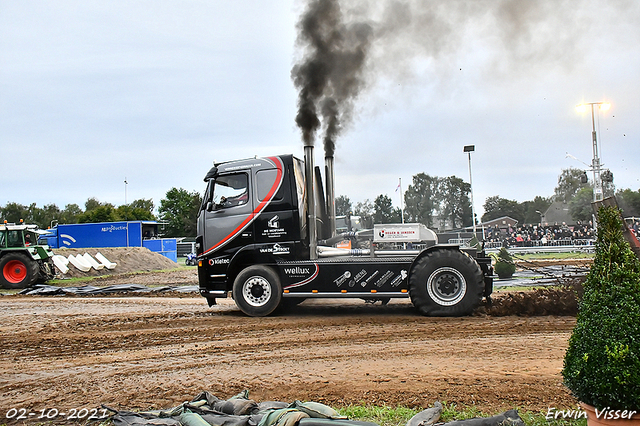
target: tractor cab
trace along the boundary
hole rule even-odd
[[[39,245],[40,234],[45,232],[38,229],[36,225],[6,223],[0,225],[0,286],[6,288],[24,288],[37,283],[45,282],[54,277],[54,268],[52,262],[53,251],[46,245]]]

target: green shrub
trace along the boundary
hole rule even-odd
[[[576,398],[599,409],[628,409],[640,411],[640,262],[635,256],[622,234],[622,223],[617,208],[603,207],[599,210],[595,260],[584,285],[584,294],[579,306],[576,325],[569,341],[569,346],[565,355],[563,374],[564,382]]]
[[[499,252],[497,257],[496,262],[494,269],[499,278],[509,278],[515,273],[516,267],[511,256],[506,248],[502,247]]]

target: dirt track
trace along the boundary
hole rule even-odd
[[[231,300],[223,299],[219,305],[209,309],[201,297],[30,297],[0,296],[0,370],[1,418],[10,407],[38,411],[48,407],[64,409],[98,406],[103,403],[118,409],[170,408],[205,390],[225,399],[247,388],[254,400],[312,400],[338,406],[353,403],[425,407],[438,400],[492,412],[514,407],[546,413],[547,407],[573,408],[576,402],[561,384],[562,360],[575,319],[571,316],[431,318],[418,316],[408,301],[393,301],[385,307],[355,301],[346,306],[326,301],[302,304],[287,315],[265,318],[249,318],[240,314]]]

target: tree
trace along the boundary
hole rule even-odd
[[[590,187],[589,183],[585,181],[586,173],[582,170],[574,168],[570,168],[568,169],[563,169],[561,174],[558,178],[558,184],[555,190],[555,200],[567,203],[576,195],[579,190],[586,187]]]
[[[619,190],[616,194],[616,198],[618,202],[620,209],[622,210],[625,217],[640,216],[640,189],[637,191],[633,191],[630,189],[626,189],[624,190]]]
[[[100,202],[100,201],[93,197],[90,197],[85,203],[85,212],[87,212],[95,209],[104,204]]]
[[[117,208],[117,214],[120,220],[128,221],[135,220],[155,220],[155,216],[153,214],[154,202],[150,199],[138,199],[127,205],[122,205]]]
[[[336,197],[335,201],[336,215],[338,216],[342,216],[346,215],[352,211],[352,204],[348,196],[339,195],[341,196]]]
[[[59,218],[57,217],[58,223],[73,224],[78,222],[78,218],[82,211],[80,207],[77,204],[73,203],[65,206],[64,210],[62,210]]]
[[[592,217],[593,211],[591,205],[593,198],[593,190],[588,187],[579,190],[574,196],[569,203],[569,213],[574,220],[588,222]]]
[[[473,225],[471,204],[469,195],[471,190],[470,184],[455,176],[451,176],[441,180],[440,183],[439,193],[442,194],[440,210],[440,216],[442,220],[447,221],[451,223],[452,228],[456,228]]]
[[[380,194],[375,200],[374,203],[374,211],[373,220],[374,224],[397,223],[401,221],[400,217],[401,213],[399,209],[393,207],[392,200],[389,196]]]
[[[114,222],[119,220],[116,208],[112,204],[108,203],[104,203],[90,210],[86,211],[78,216],[78,223],[91,223],[110,222]]]
[[[482,217],[483,222],[489,221],[504,216],[508,216],[516,220],[520,223],[524,223],[524,217],[523,208],[516,200],[509,200],[496,196],[486,198],[484,206],[485,213]]]
[[[374,208],[369,199],[364,200],[366,201],[356,203],[354,211],[354,215],[361,217],[362,225],[364,229],[369,229],[373,227],[373,222]]]
[[[439,178],[430,176],[424,173],[420,173],[413,176],[412,184],[408,188],[404,195],[405,201],[405,211],[406,219],[410,222],[422,223],[428,227],[432,227],[434,220],[434,214],[438,209],[440,203],[439,182]]]
[[[541,213],[543,213],[548,209],[552,202],[551,198],[547,197],[537,196],[531,201],[526,201],[522,203],[522,207],[524,214],[524,223],[532,224],[540,222],[541,217]]]
[[[32,216],[29,208],[19,203],[11,202],[6,205],[2,210],[2,218],[10,223],[20,223],[21,218],[26,223],[31,222],[31,218]]]
[[[165,198],[160,201],[159,213],[162,221],[167,223],[165,227],[165,236],[170,237],[195,237],[197,230],[196,226],[199,209],[202,202],[201,195],[197,192],[190,192],[182,188],[177,188],[173,187],[167,192]]]
[[[61,215],[61,211],[56,204],[49,204],[45,205],[42,209],[38,208],[34,202],[30,207],[32,218],[32,222],[38,225],[42,229],[46,229],[50,227],[54,221],[58,221]]]

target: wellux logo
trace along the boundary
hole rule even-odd
[[[284,268],[284,272],[288,275],[307,275],[311,273],[311,269],[307,267],[303,267],[298,266],[291,268]]]

